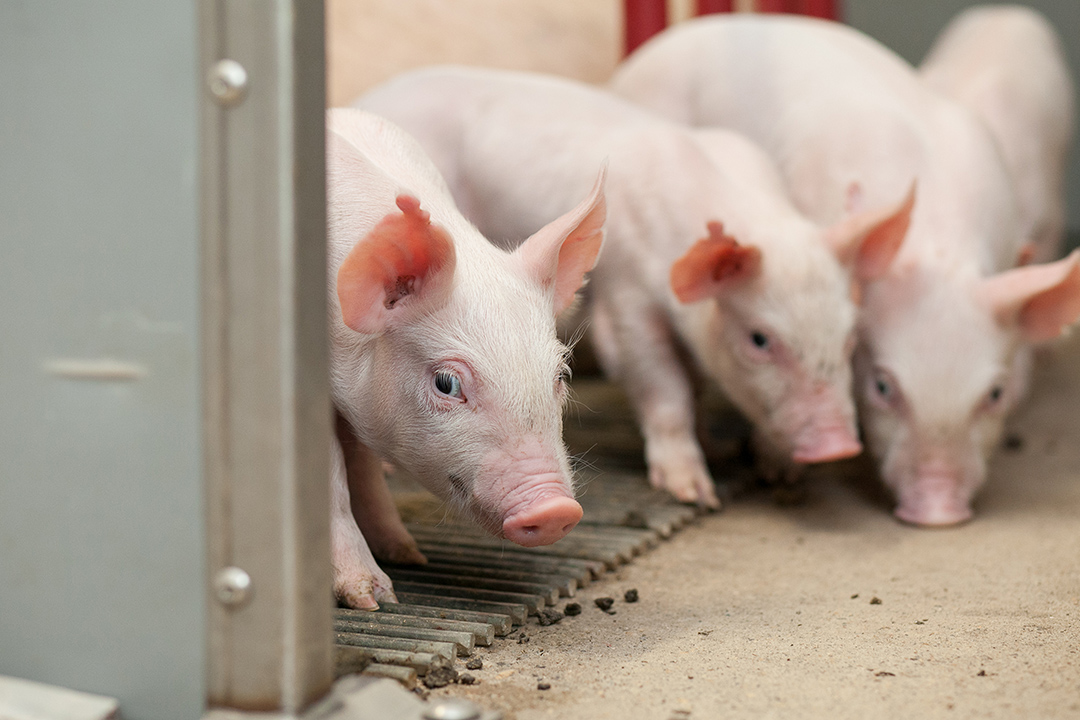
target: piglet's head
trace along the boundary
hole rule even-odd
[[[973,288],[934,276],[909,279],[872,300],[879,327],[867,329],[868,348],[860,352],[858,367],[863,420],[871,448],[880,460],[883,479],[897,497],[896,517],[918,526],[954,525],[972,517],[971,503],[985,480],[988,461],[1000,439],[1006,417],[1024,393],[1032,343],[1046,342],[1060,336],[1080,315],[1080,251],[1062,260],[1012,269],[977,281]]]
[[[543,228],[511,254],[495,247],[454,212],[443,226],[435,224],[413,196],[398,196],[398,210],[380,220],[346,257],[336,277],[342,323],[365,339],[356,348],[364,356],[343,391],[353,412],[347,414],[363,440],[405,472],[470,515],[494,533],[526,546],[548,544],[562,538],[581,518],[581,508],[573,497],[573,478],[562,437],[562,412],[566,397],[566,348],[556,336],[556,316],[571,303],[602,246],[605,214],[602,176],[584,203]]]
[[[709,236],[700,240],[672,266],[670,278],[673,294],[682,303],[712,301],[705,337],[696,344],[707,349],[699,360],[772,447],[793,463],[814,463],[849,457],[862,451],[855,432],[848,363],[854,314],[843,274],[835,260],[809,236],[791,259],[777,255],[764,258],[758,246],[742,244],[715,222],[708,224]],[[808,222],[802,230],[813,233]]]

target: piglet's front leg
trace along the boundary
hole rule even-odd
[[[645,441],[645,450],[650,482],[654,487],[666,489],[682,502],[693,502],[709,508],[719,508],[720,504],[696,434],[693,388],[686,369],[677,354],[667,323],[657,311],[646,311],[636,315],[636,322],[631,327],[627,317],[615,321],[620,351],[618,369],[628,396],[637,413]]]
[[[354,518],[350,504],[345,462],[340,444],[335,438],[331,443],[331,558],[333,570],[334,594],[340,604],[357,609],[377,610],[379,601],[396,602],[390,579],[377,565],[371,551]]]
[[[352,513],[357,525],[368,541],[369,546],[375,557],[382,561],[403,564],[425,564],[427,560],[403,524],[386,481],[381,460],[373,451],[357,439],[345,419],[337,415],[336,431],[344,455],[347,474],[348,496]]]

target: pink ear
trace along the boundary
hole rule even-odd
[[[757,246],[741,246],[734,238],[723,233],[723,224],[714,221],[707,224],[709,236],[696,242],[694,246],[673,264],[670,273],[670,286],[681,303],[690,303],[716,296],[735,283],[756,276],[761,270],[761,253]]]
[[[604,191],[606,164],[602,168],[588,197],[574,209],[542,228],[522,244],[514,253],[522,259],[532,275],[537,278],[543,287],[553,289],[554,301],[554,313],[558,315],[572,304],[575,294],[584,283],[585,275],[595,266],[603,243],[606,214]]]
[[[998,321],[1005,325],[1016,324],[1025,338],[1031,342],[1047,341],[1057,337],[1080,316],[1080,250],[1074,250],[1069,256],[1056,262],[1024,266],[1003,272],[982,280],[977,290],[977,296],[992,309]]]
[[[896,205],[874,211],[858,212],[827,231],[827,239],[841,263],[852,266],[857,279],[864,282],[876,279],[885,274],[900,248],[908,229],[915,200],[916,186],[914,182],[905,198]]]
[[[440,292],[448,287],[455,263],[455,256],[452,241],[443,229],[430,223],[430,214],[420,209],[419,199],[408,195],[400,195],[395,202],[402,213],[389,213],[353,247],[338,270],[337,291],[344,323],[353,330],[364,333],[379,333],[406,308],[414,308],[421,300],[435,300]]]

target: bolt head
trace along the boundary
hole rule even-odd
[[[481,712],[480,708],[472,702],[459,698],[445,698],[433,704],[425,710],[423,716],[424,720],[479,720]]]
[[[210,92],[218,103],[227,107],[235,105],[242,101],[246,93],[248,82],[247,72],[238,62],[228,59],[222,59],[213,65],[208,75],[207,81]]]
[[[214,589],[217,599],[225,606],[235,608],[242,606],[249,601],[252,591],[252,582],[248,573],[238,567],[230,566],[220,570],[215,577],[214,584]]]

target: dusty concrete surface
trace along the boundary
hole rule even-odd
[[[529,642],[500,641],[480,654],[485,664],[473,687],[456,686],[432,693],[467,696],[520,720],[539,718],[1080,718],[1080,336],[1041,361],[1031,397],[1010,423],[1023,446],[999,453],[971,524],[948,530],[911,529],[892,520],[887,502],[859,464],[834,468],[813,478],[805,504],[780,508],[763,492],[749,492],[609,578],[578,593],[583,613],[550,627],[526,626]],[[594,597],[616,597],[613,616],[594,607]],[[639,590],[640,602],[628,605],[621,597],[629,587]]]

